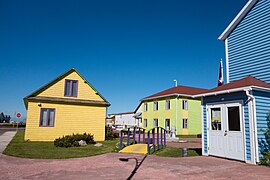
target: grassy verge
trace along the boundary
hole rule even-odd
[[[182,157],[182,149],[173,147],[167,147],[165,148],[160,150],[154,153],[155,155],[163,157]],[[201,149],[188,149],[187,155],[188,157],[193,156],[200,156],[201,154]]]
[[[201,136],[199,135],[176,135],[176,137],[183,138],[199,138]]]
[[[18,131],[6,149],[5,148],[4,154],[12,156],[29,158],[48,159],[56,159],[71,158],[75,158],[91,156],[107,153],[112,152],[114,152],[115,146],[118,141],[119,143],[119,139],[109,141],[99,142],[103,144],[103,146],[99,147],[95,147],[94,145],[90,145],[77,147],[66,148],[60,147],[55,147],[53,143],[54,142],[28,142],[24,141],[24,132],[20,131]]]

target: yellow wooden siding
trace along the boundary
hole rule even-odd
[[[73,72],[47,89],[36,96],[56,97],[57,98],[75,98],[79,99],[92,100],[103,101],[103,99],[98,95],[96,93],[76,72]],[[78,80],[78,96],[76,97],[65,97],[64,94],[65,79],[76,80]]]
[[[29,102],[28,105],[27,119],[27,123],[25,133],[25,140],[38,141],[52,141],[56,138],[61,137],[64,135],[69,135],[73,133],[84,133],[84,132],[93,134],[95,141],[105,141],[105,123],[106,107],[85,106],[75,105],[56,104],[42,103],[42,107],[39,107],[36,102]],[[40,117],[40,108],[55,108],[55,118],[54,127],[39,127]]]

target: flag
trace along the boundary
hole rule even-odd
[[[222,58],[220,61],[219,77],[218,78],[218,86],[219,86],[223,85],[224,81],[223,74],[223,69]]]

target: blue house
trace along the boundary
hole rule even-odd
[[[205,93],[193,97],[202,97],[202,112],[203,124],[202,128],[203,148],[203,155],[210,155],[243,161],[248,163],[255,164],[259,162],[263,152],[270,150],[270,143],[266,141],[265,129],[269,127],[270,121],[267,115],[270,111],[270,31],[270,0],[249,0],[239,13],[220,36],[219,40],[225,41],[226,61],[226,68],[227,84],[211,89]]]

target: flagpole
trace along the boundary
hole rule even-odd
[[[219,76],[218,79],[218,86],[220,86],[224,84],[223,68],[222,58],[221,57],[220,62]]]
[[[221,68],[222,80],[222,84],[224,84],[224,79],[223,68],[223,64],[222,57],[220,61],[221,63]]]

